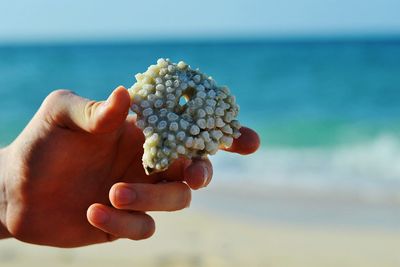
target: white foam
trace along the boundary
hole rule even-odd
[[[378,198],[390,195],[400,200],[400,140],[390,136],[382,136],[368,143],[328,148],[291,148],[287,147],[263,148],[253,155],[245,157],[238,155],[226,153],[219,153],[212,159],[215,171],[214,183],[226,183],[242,185],[251,185],[256,187],[273,186],[283,187],[287,186],[310,190],[346,191]]]

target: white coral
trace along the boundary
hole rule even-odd
[[[227,148],[231,146],[234,139],[240,136],[240,123],[235,119],[238,114],[239,108],[227,87],[217,85],[213,79],[197,70],[192,69],[182,61],[176,64],[161,58],[156,65],[151,65],[146,72],[135,75],[137,81],[129,90],[131,97],[131,108],[137,115],[137,126],[142,129],[146,139],[144,145],[143,164],[147,174],[165,170],[180,155],[189,158],[206,156],[215,154],[221,145]]]

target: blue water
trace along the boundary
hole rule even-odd
[[[339,142],[353,142],[373,138],[383,133],[388,133],[398,136],[400,117],[400,47],[400,40],[380,42],[345,41],[341,42],[267,42],[232,42],[166,43],[114,44],[11,46],[0,47],[0,103],[3,108],[0,114],[1,127],[0,142],[6,143],[13,139],[38,107],[44,97],[51,91],[58,88],[68,88],[88,98],[103,99],[116,86],[120,84],[130,86],[134,81],[133,75],[144,70],[159,57],[168,57],[175,61],[183,59],[193,66],[211,75],[220,83],[229,85],[235,94],[241,107],[240,117],[244,124],[250,125],[260,131],[266,144],[272,145],[309,146],[335,145]]]
[[[364,180],[388,181],[400,176],[400,170],[396,167],[400,156],[400,45],[400,39],[382,41],[372,40],[342,41],[245,41],[215,42],[210,41],[192,42],[169,42],[105,44],[11,45],[0,47],[0,143],[7,144],[18,134],[37,109],[45,96],[56,88],[68,88],[85,97],[96,99],[105,99],[112,89],[121,84],[128,87],[134,83],[134,74],[143,71],[159,57],[167,57],[174,61],[184,60],[192,66],[212,75],[218,83],[228,85],[236,96],[241,109],[240,118],[241,122],[256,129],[261,135],[263,148],[258,157],[254,156],[246,166],[268,164],[271,174],[259,174],[267,180],[284,180],[296,173],[305,179],[296,180],[304,184],[311,179],[313,184],[320,180],[339,181],[350,180],[357,184]]]

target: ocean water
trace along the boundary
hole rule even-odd
[[[241,109],[239,118],[243,124],[256,129],[261,137],[262,146],[259,152],[247,158],[221,153],[213,157],[217,176],[216,183],[246,183],[269,186],[293,186],[315,190],[347,190],[374,197],[393,197],[400,199],[400,118],[400,39],[381,41],[377,40],[273,41],[240,41],[158,42],[146,43],[6,45],[0,47],[0,143],[6,145],[14,139],[35,112],[46,95],[54,89],[66,88],[88,98],[105,99],[112,89],[121,84],[128,87],[134,83],[134,74],[143,71],[159,57],[167,57],[174,61],[184,60],[192,66],[212,75],[218,83],[228,85],[236,96]]]

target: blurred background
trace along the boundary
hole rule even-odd
[[[245,157],[221,152],[211,158],[215,169],[213,183],[207,188],[194,193],[191,209],[175,213],[155,213],[158,229],[153,239],[137,242],[123,240],[108,244],[66,250],[34,246],[11,240],[0,241],[0,266],[163,266],[400,266],[400,15],[400,2],[395,0],[366,1],[356,0],[291,0],[182,1],[178,0],[128,1],[78,1],[23,0],[19,1],[0,1],[0,141],[3,146],[10,143],[26,125],[48,93],[57,88],[68,88],[85,97],[99,100],[104,99],[117,85],[132,86],[135,73],[144,71],[161,56],[176,62],[182,60],[214,77],[218,83],[228,85],[236,96],[241,109],[239,120],[260,133],[262,146],[256,154]]]

